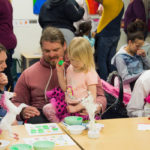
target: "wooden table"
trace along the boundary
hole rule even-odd
[[[67,131],[65,126],[61,125],[61,128],[70,135],[73,140],[75,140],[78,145],[70,146],[55,146],[55,150],[77,150],[81,149],[90,150],[149,150],[150,148],[150,131],[141,131],[137,130],[137,126],[141,123],[146,124],[150,124],[150,120],[149,120],[145,117],[141,118],[136,118],[116,119],[101,120],[97,122],[104,124],[104,128],[102,129],[100,133],[100,137],[97,139],[92,139],[88,138],[87,133],[89,131],[85,130],[81,135],[72,135]],[[23,143],[23,138],[28,138],[32,136],[29,136],[23,125],[19,125],[21,126],[13,126],[13,130],[14,132],[19,134],[19,141],[16,141],[12,139],[11,144],[19,143]],[[5,134],[0,135],[0,139],[5,139],[11,141],[7,138],[9,137],[4,133]]]
[[[26,130],[24,125],[19,125],[11,127],[13,128],[13,132],[18,134],[19,136],[19,140],[11,139],[13,138],[8,138],[8,133],[3,132],[1,136],[0,134],[0,139],[2,139],[5,140],[3,139],[10,141],[10,145],[8,146],[7,150],[9,150],[9,146],[13,144],[20,143],[24,143],[23,138],[27,138],[36,137],[38,136],[29,136]],[[55,146],[54,150],[80,150],[79,146],[75,145],[71,145],[73,146]],[[49,135],[44,135],[47,136],[51,136]],[[62,133],[65,134],[65,133],[66,132]]]
[[[138,123],[149,123],[150,125],[150,120],[149,120],[146,118],[129,118],[125,119],[117,119],[101,120],[97,122],[104,124],[104,128],[102,129],[100,133],[100,137],[97,139],[92,139],[88,138],[87,131],[86,129],[81,135],[71,135],[71,137],[83,148],[81,149],[90,150],[150,150],[150,131],[141,131],[137,130],[137,127]]]

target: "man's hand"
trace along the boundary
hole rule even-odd
[[[138,50],[137,51],[137,55],[144,57],[146,56],[145,50],[141,49],[140,49]]]
[[[3,73],[0,73],[0,90],[4,90],[4,87],[8,84],[8,80],[7,76]]]
[[[80,103],[76,104],[78,105],[68,105],[67,107],[67,111],[70,113],[74,113],[79,112],[84,109],[85,109],[83,105]]]
[[[35,107],[29,106],[27,107],[26,107],[22,110],[21,114],[23,119],[26,119],[24,120],[37,116],[41,115],[40,114],[39,110]]]

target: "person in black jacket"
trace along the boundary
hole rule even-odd
[[[42,6],[40,10],[39,18],[39,22],[40,26],[44,29],[45,27],[50,26],[56,27],[60,29],[64,35],[68,45],[72,39],[73,39],[75,30],[76,30],[74,26],[73,27],[73,23],[81,19],[83,19],[82,18],[84,14],[84,9],[78,5],[78,3],[74,0],[47,0]]]

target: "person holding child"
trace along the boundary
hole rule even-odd
[[[68,48],[68,53],[67,53],[71,64],[70,64],[68,68],[67,67],[66,75],[64,74],[65,70],[64,69],[64,65],[59,65],[57,62],[56,66],[58,79],[61,89],[56,88],[54,90],[47,93],[50,99],[51,104],[48,104],[42,108],[45,115],[49,121],[58,122],[64,119],[64,117],[72,115],[82,116],[84,120],[85,120],[89,119],[86,113],[84,115],[85,110],[80,108],[84,108],[81,104],[81,101],[85,99],[84,98],[88,96],[88,90],[92,95],[96,103],[96,86],[98,83],[98,75],[95,70],[95,66],[94,59],[91,46],[87,39],[85,39],[82,37],[75,37],[71,42]],[[61,94],[62,93],[61,88],[65,94],[65,98],[64,96],[62,100],[62,94],[59,98],[58,93],[59,89]],[[52,117],[51,115],[54,115],[50,112],[53,112],[57,115]],[[63,108],[60,107],[63,106]]]
[[[43,106],[44,106],[49,103],[46,96],[47,91],[49,91],[55,88],[60,86],[58,80],[56,65],[56,64],[60,58],[63,58],[67,68],[67,64],[69,64],[69,61],[67,61],[66,48],[66,43],[64,37],[62,33],[58,28],[52,27],[48,27],[43,30],[40,40],[41,48],[42,52],[42,56],[39,62],[37,62],[25,70],[21,75],[16,84],[15,89],[16,96],[12,100],[14,104],[18,106],[22,103],[29,105],[25,108],[24,108],[18,117],[18,119],[26,120],[29,123],[45,123],[50,121],[45,118],[45,117],[42,110]],[[106,107],[106,100],[102,86],[100,78],[98,76],[98,84],[96,84],[96,98],[95,102],[99,104],[99,106],[97,109],[97,113],[99,113],[104,111]],[[76,111],[81,112],[79,111],[84,110],[84,107],[80,104],[79,106],[78,104],[78,108]],[[74,109],[72,109],[71,104],[68,108],[68,109],[70,113],[74,113]],[[101,106],[102,103],[102,108]],[[53,112],[52,113],[55,115]]]

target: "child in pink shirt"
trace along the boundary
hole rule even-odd
[[[56,64],[58,79],[61,89],[60,88],[56,88],[51,91],[47,91],[47,96],[50,100],[50,104],[48,104],[43,107],[43,111],[48,120],[54,122],[58,122],[64,119],[64,117],[74,115],[83,117],[84,120],[88,119],[88,115],[84,112],[86,112],[84,108],[80,103],[82,99],[88,96],[88,91],[90,91],[94,99],[96,99],[96,86],[98,83],[98,75],[95,70],[95,65],[93,56],[92,49],[88,40],[82,37],[75,37],[71,42],[68,48],[68,56],[71,64],[70,65],[67,69],[66,75],[63,73],[65,72],[64,68],[64,64],[62,65]],[[83,107],[82,109],[80,108]]]

